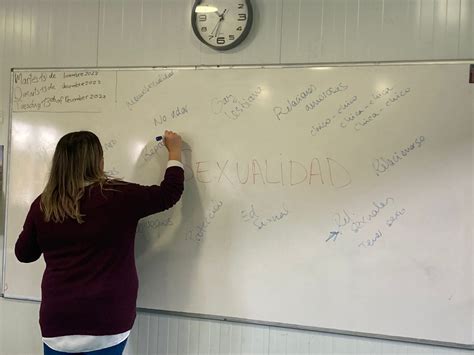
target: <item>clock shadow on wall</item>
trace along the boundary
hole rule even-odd
[[[253,24],[255,18],[256,12],[251,0],[196,0],[193,5],[191,12],[191,23],[195,37],[202,43],[216,51],[223,52],[234,52],[233,49],[246,47],[251,40],[255,31]]]

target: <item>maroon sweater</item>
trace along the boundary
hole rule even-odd
[[[45,222],[41,211],[39,196],[32,204],[23,228],[15,247],[16,256],[20,262],[35,262],[43,253],[46,265],[42,281],[42,300],[40,310],[40,324],[43,337],[52,337],[70,335],[108,335],[121,333],[131,329],[136,316],[136,302],[138,287],[138,280],[134,256],[134,241],[137,224],[140,218],[165,210],[173,206],[179,199],[183,191],[184,171],[179,167],[170,167],[166,171],[162,185],[145,186],[129,183],[123,183],[108,185],[102,191],[97,184],[87,187],[79,209],[84,216],[84,223],[80,224],[71,219],[66,219],[63,223]]]

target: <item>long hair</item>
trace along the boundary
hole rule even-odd
[[[101,188],[109,180],[103,169],[103,150],[98,138],[94,133],[87,131],[70,132],[65,135],[59,140],[54,153],[49,179],[41,196],[40,206],[45,218],[46,222],[52,221],[58,223],[62,222],[68,217],[74,219],[79,223],[84,222],[83,216],[80,211],[80,200],[84,194],[85,184],[95,183],[99,183]]]

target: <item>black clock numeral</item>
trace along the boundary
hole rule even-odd
[[[234,41],[235,40],[235,36],[233,35],[229,35],[229,41]]]
[[[201,32],[207,32],[207,27],[201,27]]]
[[[200,22],[203,22],[207,20],[207,15],[205,14],[199,14],[198,19]]]
[[[242,9],[244,6],[244,4],[238,4],[238,9]]]
[[[219,45],[225,44],[225,38],[223,37],[218,37],[217,40],[217,44],[221,44]]]
[[[239,21],[245,21],[247,19],[247,15],[245,14],[237,14],[239,15],[238,20]]]
[[[243,31],[242,26],[240,26],[235,29],[238,31],[242,31],[242,29]]]

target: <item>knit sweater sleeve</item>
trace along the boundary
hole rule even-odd
[[[128,191],[126,200],[133,214],[139,219],[155,213],[163,211],[168,209],[175,205],[179,200],[184,190],[184,170],[180,167],[175,166],[167,168],[163,181],[159,185],[146,186],[133,184],[131,189]]]
[[[39,259],[42,253],[39,245],[37,239],[37,234],[34,220],[34,216],[36,208],[40,208],[37,205],[37,199],[31,206],[26,218],[23,228],[15,245],[15,254],[17,258],[20,262],[27,263],[33,262]]]

